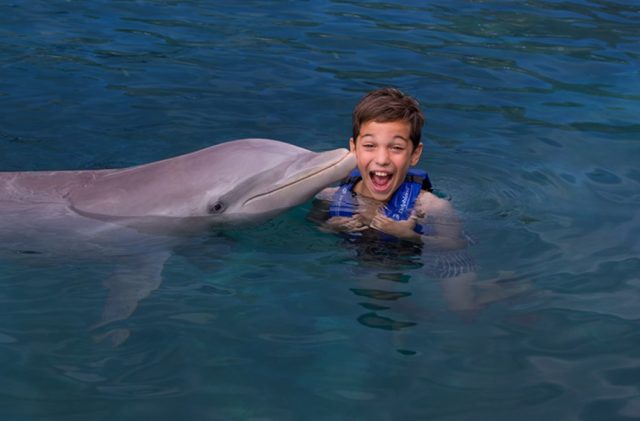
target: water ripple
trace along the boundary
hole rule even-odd
[[[147,418],[298,419],[311,413],[328,420],[338,413],[360,419],[497,418],[611,419],[637,415],[638,280],[640,245],[640,173],[637,168],[640,105],[638,3],[624,0],[495,2],[319,0],[305,3],[257,1],[221,5],[190,1],[63,2],[0,3],[0,166],[4,170],[63,169],[137,165],[240,137],[273,137],[316,150],[345,146],[349,137],[351,108],[366,90],[392,84],[418,97],[426,111],[425,152],[420,166],[429,170],[437,191],[454,204],[475,244],[468,252],[475,262],[478,283],[508,271],[516,283],[531,286],[526,292],[463,315],[451,313],[427,262],[379,256],[363,264],[341,240],[318,232],[304,221],[305,209],[296,209],[267,225],[228,233],[228,247],[220,250],[221,236],[188,244],[165,265],[164,281],[131,318],[107,329],[129,338],[117,348],[94,343],[87,326],[99,315],[105,292],[101,285],[109,265],[89,267],[32,253],[38,250],[15,250],[0,267],[0,360],[4,369],[0,393],[5,417],[67,419],[126,417]]]

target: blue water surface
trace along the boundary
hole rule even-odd
[[[162,159],[233,139],[252,137],[276,138],[317,151],[347,146],[352,107],[366,91],[394,85],[420,99],[426,115],[425,153],[419,166],[428,170],[438,191],[451,200],[465,223],[478,276],[470,291],[473,308],[452,307],[448,285],[425,270],[429,261],[363,261],[342,239],[321,232],[306,218],[309,202],[257,227],[201,234],[173,251],[162,271],[162,284],[145,299],[131,317],[108,328],[93,329],[107,295],[103,282],[112,269],[109,262],[90,263],[25,254],[0,262],[0,404],[2,420],[297,420],[304,419],[385,420],[640,419],[640,169],[640,5],[636,0],[424,1],[355,1],[343,0],[210,2],[190,0],[47,1],[0,1],[0,171],[17,171],[122,167]],[[129,335],[118,347],[97,339],[110,329]]]

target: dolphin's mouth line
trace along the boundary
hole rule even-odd
[[[306,180],[319,174],[325,171],[330,168],[335,166],[341,163],[350,156],[350,152],[347,152],[340,160],[318,170],[306,176],[274,189],[263,193],[258,194],[247,199],[242,205],[242,208],[253,201],[272,194],[279,191],[289,187],[302,181]]]

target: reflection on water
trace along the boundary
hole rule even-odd
[[[372,419],[487,418],[620,419],[638,417],[638,295],[640,174],[637,169],[640,106],[638,6],[634,1],[430,2],[315,1],[303,3],[254,1],[228,5],[148,0],[133,2],[13,2],[0,6],[0,170],[120,167],[153,161],[240,137],[278,138],[312,149],[331,149],[348,144],[351,108],[366,90],[385,85],[397,86],[421,100],[427,116],[425,153],[420,166],[427,169],[437,190],[451,200],[475,244],[466,251],[477,275],[469,289],[443,281],[430,270],[428,257],[381,248],[367,254],[340,238],[320,232],[305,219],[306,208],[294,210],[264,226],[201,238],[173,250],[162,268],[162,284],[145,299],[130,318],[114,322],[110,329],[131,333],[119,348],[95,343],[90,328],[100,316],[107,291],[101,286],[114,263],[87,264],[64,258],[51,261],[23,249],[0,265],[0,399],[6,419],[178,419],[298,419],[312,413],[318,418]],[[451,305],[452,295],[479,304],[465,310]]]

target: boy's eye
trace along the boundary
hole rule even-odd
[[[365,143],[362,145],[364,149],[371,149],[375,146],[374,145],[369,143]]]
[[[405,148],[402,146],[398,145],[394,145],[393,147],[392,145],[392,150],[395,151],[399,151],[397,152],[404,151]]]

